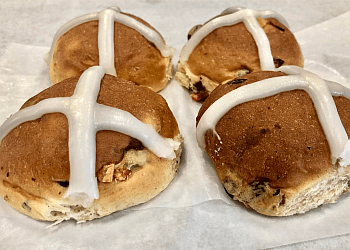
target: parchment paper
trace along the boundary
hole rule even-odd
[[[195,118],[200,106],[191,100],[187,91],[178,85],[173,79],[161,93],[165,97],[179,124],[181,131],[185,138],[185,146],[178,175],[167,189],[150,202],[94,221],[76,225],[72,220],[45,230],[49,223],[35,221],[19,213],[0,200],[0,248],[9,249],[14,246],[18,249],[78,249],[111,248],[174,249],[244,248],[261,248],[277,246],[307,240],[333,236],[350,232],[350,213],[348,209],[350,198],[346,193],[336,204],[324,205],[305,214],[284,218],[273,218],[260,215],[229,198],[223,189],[207,155],[198,148],[195,138]],[[0,88],[0,124],[13,113],[30,97],[51,85],[48,75],[48,69],[43,60],[44,54],[48,52],[49,47],[35,46],[11,43],[6,46],[5,52],[0,59],[0,86],[5,86]],[[295,34],[301,46],[305,60],[305,68],[319,74],[326,79],[336,81],[346,85],[350,82],[350,49],[350,12],[338,17],[301,31]],[[179,53],[185,41],[172,43],[166,39],[168,43],[176,47],[177,51],[173,63],[177,62]],[[178,34],[174,30],[175,34],[168,34],[169,38]],[[220,12],[224,9],[218,9],[216,13]]]

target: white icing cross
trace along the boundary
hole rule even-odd
[[[24,122],[37,119],[48,113],[59,112],[65,114],[68,120],[69,128],[69,149],[70,175],[69,186],[65,196],[70,198],[71,202],[75,204],[82,204],[86,207],[92,204],[93,200],[99,197],[97,182],[95,175],[96,149],[96,132],[100,130],[111,130],[123,133],[137,139],[143,143],[143,145],[158,156],[169,159],[174,159],[176,156],[173,149],[180,145],[171,139],[160,136],[150,124],[144,124],[128,112],[122,110],[99,104],[96,102],[100,87],[101,80],[105,73],[105,69],[100,66],[94,66],[85,71],[81,76],[76,86],[74,93],[71,97],[61,97],[46,99],[34,105],[21,110],[16,113],[6,120],[4,124],[0,127],[0,142],[12,130]]]
[[[54,47],[59,38],[71,29],[83,23],[95,20],[99,20],[98,37],[99,59],[99,65],[106,68],[106,73],[116,76],[116,73],[114,59],[114,22],[116,21],[136,30],[156,46],[164,57],[168,57],[174,55],[176,49],[163,43],[162,39],[159,33],[150,28],[133,18],[122,13],[119,7],[111,7],[98,13],[89,14],[76,18],[67,23],[58,30],[53,39],[53,43],[49,52],[45,57],[46,64],[50,65],[52,59]]]
[[[200,147],[205,149],[205,134],[207,130],[213,130],[216,134],[215,127],[218,121],[232,108],[242,103],[275,95],[281,92],[289,91],[299,89],[304,90],[310,95],[315,107],[322,127],[329,144],[331,150],[332,162],[335,163],[337,159],[340,159],[340,165],[344,166],[350,164],[350,143],[346,132],[342,124],[335,105],[332,95],[337,96],[343,96],[350,99],[350,90],[339,84],[332,82],[327,82],[320,78],[314,74],[296,66],[283,66],[275,70],[289,74],[288,76],[274,77],[242,86],[226,94],[214,102],[205,112],[198,123],[197,130],[197,140]]]
[[[227,15],[216,18],[202,26],[199,30],[192,35],[190,39],[183,48],[180,55],[180,62],[184,65],[188,60],[190,55],[199,43],[210,33],[216,29],[225,26],[230,26],[238,23],[243,22],[247,29],[252,35],[257,45],[259,54],[261,70],[274,70],[275,66],[271,52],[270,44],[266,34],[263,29],[259,24],[256,17],[267,18],[275,18],[283,24],[288,27],[286,20],[276,12],[272,11],[258,11],[249,9],[245,9],[236,7],[232,7],[222,12]]]

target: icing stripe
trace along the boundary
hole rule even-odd
[[[271,55],[270,43],[266,35],[266,34],[259,24],[256,18],[254,17],[248,17],[242,21],[244,22],[244,23],[247,29],[252,35],[255,41],[258,48],[258,50],[260,61],[260,66],[261,70],[268,70],[275,69],[275,67],[272,54]]]
[[[247,29],[252,35],[258,47],[261,67],[264,70],[271,70],[275,69],[269,41],[264,31],[261,27],[256,19],[257,17],[268,18],[275,18],[283,24],[288,27],[288,25],[285,19],[277,13],[272,11],[257,11],[249,9],[240,9],[235,7],[231,10],[230,8],[224,11],[223,13],[231,13],[224,16],[218,17],[209,22],[204,25],[196,32],[192,35],[190,40],[186,44],[183,48],[180,55],[180,61],[183,65],[189,60],[190,55],[199,43],[210,33],[216,29],[225,26],[231,26],[236,24],[240,22],[244,23]],[[232,14],[233,11],[238,11],[233,13]]]
[[[116,76],[115,64],[114,53],[114,17],[115,11],[111,9],[106,10],[101,12],[99,22],[98,38],[99,60],[99,65],[105,68],[107,73]]]
[[[338,83],[322,79],[315,74],[312,73],[294,65],[289,65],[287,66],[283,66],[279,68],[275,71],[280,71],[289,75],[303,75],[307,77],[312,81],[318,81],[322,82],[323,85],[325,81],[329,88],[332,95],[335,96],[343,96],[347,98],[348,99],[350,99],[350,89]]]
[[[90,206],[94,199],[98,199],[99,196],[97,182],[95,175],[96,149],[96,143],[95,139],[97,131],[106,129],[124,133],[140,140],[150,151],[154,152],[157,156],[173,160],[176,156],[173,150],[178,148],[179,144],[171,139],[160,136],[151,125],[143,123],[127,112],[121,110],[95,103],[100,89],[100,82],[105,73],[105,69],[100,66],[94,66],[86,70],[80,77],[75,89],[74,94],[70,97],[62,97],[46,99],[34,105],[19,111],[6,120],[0,127],[0,142],[12,130],[24,122],[37,119],[48,113],[61,112],[67,116],[69,127],[69,149],[70,175],[69,186],[65,195],[70,198],[72,204],[81,204],[86,207]]]
[[[128,16],[121,13],[116,13],[115,15],[115,19],[116,21],[132,28],[136,30],[140,33],[148,40],[154,44],[160,51],[163,56],[164,57],[174,56],[176,49],[163,43],[163,41],[161,37],[157,32],[150,28],[149,28],[133,18]]]
[[[227,14],[231,14],[239,11],[242,10],[247,9],[243,7],[238,7],[232,6],[234,7],[230,7],[224,10],[221,14],[225,15]]]
[[[342,85],[338,83],[326,80],[328,86],[330,89],[332,96],[343,96],[347,98],[348,99],[350,99],[350,94],[349,89]]]
[[[100,20],[106,18],[106,14],[111,15],[112,20],[116,21],[136,30],[152,43],[160,50],[161,54],[165,57],[173,56],[175,53],[175,48],[174,48],[163,43],[161,36],[157,32],[152,29],[141,23],[135,19],[124,14],[120,13],[120,9],[117,7],[111,7],[106,10],[96,13],[88,14],[74,19],[64,25],[58,30],[53,39],[52,45],[50,50],[45,56],[45,60],[48,65],[50,65],[52,59],[54,47],[59,38],[71,29],[83,23],[95,20]],[[107,31],[108,37],[105,37],[105,39],[110,40],[115,38],[110,36],[115,32],[113,31]],[[114,42],[108,42],[110,47],[108,51],[114,51]],[[109,27],[113,27],[114,31],[114,25],[109,25]],[[99,47],[100,45],[100,38],[99,40]],[[110,48],[113,46],[113,49]],[[114,52],[113,55],[114,58]]]
[[[53,54],[53,51],[56,43],[60,37],[66,33],[72,28],[77,26],[83,23],[99,19],[98,14],[100,13],[90,13],[92,14],[87,14],[74,19],[70,21],[64,25],[58,30],[54,36],[52,44],[49,52],[46,54],[44,59],[46,63],[50,66]]]
[[[46,99],[41,101],[33,106],[28,107],[24,109],[18,111],[14,114],[9,117],[0,127],[0,143],[6,136],[9,133],[15,128],[25,122],[37,119],[48,113],[57,112],[61,112],[57,109],[63,109],[67,108],[67,103],[61,101],[55,98],[56,99]],[[49,106],[51,105],[55,108]]]
[[[205,134],[207,130],[211,130],[215,131],[215,127],[218,121],[232,108],[242,103],[271,96],[283,92],[299,89],[304,90],[310,95],[315,107],[321,124],[331,149],[332,159],[333,163],[340,157],[348,141],[348,137],[340,119],[330,91],[325,81],[313,74],[304,70],[300,71],[298,67],[288,67],[284,66],[281,71],[290,72],[290,68],[298,69],[298,72],[304,72],[300,75],[293,75],[270,78],[240,87],[228,93],[213,103],[205,112],[198,123],[197,130],[197,140],[200,147],[205,149]]]
[[[97,104],[95,116],[97,130],[116,130],[121,133],[128,135],[141,141],[143,145],[151,151],[155,153],[159,157],[166,158],[170,160],[176,157],[172,146],[162,137],[155,131],[152,125],[143,123],[136,118],[128,112],[103,105]]]
[[[81,193],[85,194],[90,198],[88,203],[92,203],[93,199],[98,199],[99,195],[98,191],[97,182],[95,175],[96,149],[96,132],[94,124],[94,109],[99,91],[100,86],[100,82],[106,71],[102,68],[93,67],[89,70],[85,71],[79,79],[75,89],[74,93],[71,97],[67,97],[70,106],[69,112],[63,112],[67,117],[69,125],[69,147],[70,175],[69,185],[65,196],[70,198],[76,202],[82,202],[76,199],[81,196]],[[90,204],[83,204],[87,206]]]

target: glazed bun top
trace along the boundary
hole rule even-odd
[[[188,66],[195,75],[205,75],[218,82],[223,82],[231,78],[233,69],[240,70],[246,69],[250,72],[261,70],[272,70],[276,67],[284,65],[293,65],[302,66],[303,64],[301,52],[298,44],[293,34],[289,31],[287,21],[277,13],[270,11],[258,11],[247,9],[241,9],[234,11],[229,9],[218,16],[209,21],[200,28],[193,34],[181,53],[180,60],[183,63],[187,62]],[[217,73],[215,68],[220,68]]]
[[[217,123],[214,130],[206,130],[205,135],[205,147],[222,181],[226,178],[228,171],[235,171],[244,183],[250,184],[256,181],[268,182],[271,188],[289,188],[301,185],[307,185],[307,181],[332,169],[335,163],[341,164],[339,159],[332,164],[332,152],[313,101],[306,91],[299,89],[283,92],[266,97],[245,102],[231,108]],[[209,107],[222,97],[237,90],[244,86],[261,81],[265,79],[285,77],[287,74],[280,72],[262,71],[249,74],[236,79],[229,83],[216,88],[203,104],[198,114],[197,125]],[[337,111],[346,132],[345,137],[346,142],[350,131],[350,100],[342,96],[333,96]]]
[[[188,88],[193,92],[192,97],[196,101],[205,99],[215,87],[242,75],[261,70],[273,70],[283,65],[295,65],[301,67],[303,66],[303,57],[299,46],[292,32],[288,29],[288,25],[284,18],[276,12],[270,11],[259,11],[239,8],[235,9],[230,8],[201,26],[197,26],[190,31],[189,40],[182,49],[178,66],[178,71],[176,76],[180,84]]]
[[[55,197],[60,198],[63,194],[57,192],[56,183],[68,183],[72,177],[71,158],[72,154],[70,152],[71,144],[70,140],[71,120],[59,111],[52,113],[45,114],[41,118],[22,123],[10,132],[2,141],[0,147],[0,153],[1,157],[0,166],[1,179],[5,180],[15,186],[27,191],[34,197]],[[98,105],[120,109],[129,113],[143,123],[148,124],[163,138],[172,139],[179,135],[179,130],[175,119],[166,102],[162,97],[146,87],[138,86],[131,82],[107,74],[102,78],[97,98]],[[122,133],[107,129],[96,132],[96,163],[93,170],[93,177],[104,165],[115,164],[121,161],[125,151],[131,149],[136,149],[146,147],[140,141]],[[57,97],[71,97],[75,90],[79,77],[67,79],[43,91],[26,102],[23,106],[21,111]],[[87,147],[84,143],[80,142],[77,149]],[[78,172],[78,178],[83,178],[84,172]],[[25,167],[27,171],[20,171],[21,167]]]
[[[119,8],[113,7],[98,13],[88,14],[84,16],[76,18],[64,25],[56,34],[50,51],[45,59],[50,67],[50,73],[51,79],[54,84],[70,77],[79,76],[88,68],[92,66],[100,65],[106,68],[108,73],[150,88],[155,91],[161,90],[166,84],[171,77],[171,58],[174,53],[174,48],[166,45],[164,40],[158,31],[157,31],[145,21],[133,15],[121,12]]]
[[[253,37],[246,29],[244,24],[241,22],[236,25],[221,27],[212,32],[203,39],[190,56],[187,63],[190,70],[196,75],[205,75],[214,81],[219,83],[224,82],[232,78],[233,73],[240,71],[249,73],[261,70],[258,48]],[[273,18],[262,19],[258,18],[259,23],[265,32],[270,42],[274,66],[277,67],[284,65],[292,65],[303,66],[303,61],[301,52],[298,43],[289,29],[277,20]]]

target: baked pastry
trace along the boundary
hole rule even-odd
[[[175,77],[180,84],[190,90],[192,99],[196,101],[203,101],[218,85],[226,83],[237,77],[253,72],[261,70],[272,70],[283,65],[290,65],[303,66],[303,60],[300,48],[294,36],[288,28],[288,25],[284,18],[277,13],[272,11],[259,11],[241,8],[231,7],[226,10],[203,25],[198,25],[191,29],[188,36],[188,41],[182,49],[177,67],[178,67]]]
[[[77,18],[67,23],[58,30],[54,37],[50,52],[46,55],[45,59],[50,68],[50,73],[51,79],[54,84],[71,77],[80,76],[88,67],[99,65],[105,67],[108,73],[150,88],[155,91],[159,91],[164,88],[172,76],[172,65],[171,60],[176,49],[166,45],[164,40],[160,34],[151,26],[143,20],[133,15],[121,12],[119,8],[112,7],[98,13],[88,14]]]
[[[218,175],[226,190],[229,194],[249,207],[262,214],[273,216],[284,216],[303,213],[324,203],[333,203],[341,194],[349,189],[348,183],[350,178],[350,145],[348,138],[350,131],[350,90],[338,84],[325,81],[315,75],[296,66],[282,66],[277,72],[267,71],[254,72],[238,78],[224,85],[218,86],[204,102],[198,114],[197,121],[197,140],[200,146],[205,149],[213,163]]]
[[[82,76],[67,79],[43,91],[26,102],[20,111],[10,117],[0,128],[0,195],[6,202],[19,211],[37,220],[61,221],[73,218],[79,222],[101,217],[109,214],[150,200],[167,187],[177,173],[182,145],[182,140],[177,123],[165,100],[161,96],[149,89],[107,74],[102,66],[94,66],[85,71]]]

